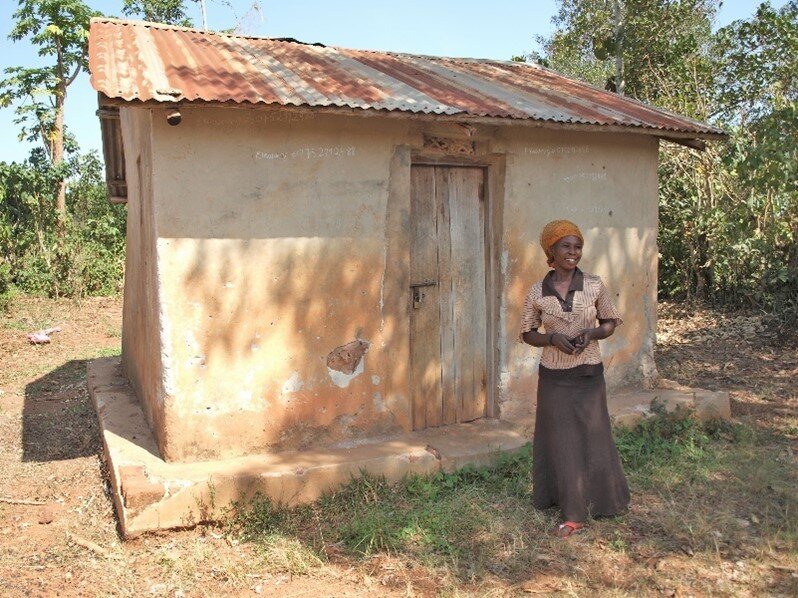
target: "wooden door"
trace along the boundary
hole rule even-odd
[[[412,166],[411,199],[411,312],[411,381],[414,430],[473,420],[485,416],[487,401],[487,312],[486,291],[484,169],[471,167],[433,166]]]

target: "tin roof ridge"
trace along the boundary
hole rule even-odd
[[[319,42],[306,42],[290,36],[277,37],[230,33],[224,31],[210,30],[137,19],[129,19],[102,16],[91,18],[90,22],[111,23],[124,26],[139,26],[157,29],[183,31],[207,35],[212,35],[278,42],[294,43],[306,46],[311,46],[350,51],[422,58],[455,61],[490,62],[516,64],[516,61],[493,58],[457,56],[444,56],[376,49],[372,48],[358,48],[336,45],[330,45]],[[540,67],[535,63],[524,63],[530,67]]]
[[[332,48],[354,51],[371,53],[384,54],[395,56],[399,56],[419,58],[430,60],[462,61],[475,62],[498,63],[514,63],[514,61],[494,58],[459,56],[446,56],[409,52],[404,52],[387,50],[359,49],[331,46]],[[530,63],[528,66],[538,66]]]
[[[255,40],[274,41],[288,43],[294,43],[308,46],[329,47],[319,42],[305,42],[292,37],[276,37],[252,35],[213,30],[206,30],[194,27],[187,27],[165,23],[135,19],[126,19],[115,17],[102,17],[92,17],[89,23],[111,23],[124,26],[138,26],[156,29],[182,31],[196,33],[204,35],[209,35],[231,37]]]

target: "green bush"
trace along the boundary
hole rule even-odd
[[[35,295],[76,297],[98,295],[111,295],[119,292],[123,274],[124,260],[126,211],[124,207],[110,204],[107,200],[100,161],[94,153],[74,156],[67,162],[66,171],[70,174],[67,187],[67,215],[60,234],[53,204],[59,173],[52,169],[41,152],[34,151],[24,163],[0,163],[0,249],[4,257],[0,267],[0,297],[9,297],[12,289]]]
[[[711,143],[706,153],[668,147],[661,153],[660,240],[661,257],[660,294],[675,298],[695,298],[711,304],[753,308],[766,312],[785,325],[798,323],[798,148],[792,141],[798,136],[798,88],[795,77],[798,67],[798,3],[790,2],[778,9],[763,2],[750,19],[736,21],[718,30],[707,41],[706,52],[695,56],[697,63],[706,62],[706,76],[702,84],[693,84],[691,79],[671,86],[672,91],[663,106],[678,110],[686,98],[703,97],[691,116],[717,124],[729,133],[728,143]]]
[[[11,270],[10,265],[6,262],[4,258],[0,257],[0,312],[6,311],[12,302],[15,289],[12,284],[11,277]]]
[[[749,131],[731,127],[732,138],[727,145],[709,148],[702,156],[688,155],[686,150],[671,147],[663,149],[660,171],[661,184],[659,234],[660,259],[659,296],[680,300],[693,299],[718,306],[754,308],[771,315],[785,325],[798,320],[798,214],[798,187],[782,175],[767,179],[764,166],[754,174],[754,169],[767,161],[761,154],[770,155],[772,149],[761,147]],[[791,113],[788,138],[798,135],[798,111]],[[798,152],[791,156],[786,151],[782,161],[798,160]],[[695,170],[705,173],[688,177],[683,173]]]

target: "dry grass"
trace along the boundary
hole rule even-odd
[[[348,490],[298,514],[261,513],[269,531],[249,542],[230,529],[208,527],[149,536],[130,542],[120,541],[102,466],[97,428],[85,387],[85,359],[119,351],[121,300],[90,300],[80,303],[21,298],[0,322],[0,496],[46,502],[45,506],[0,503],[0,596],[139,596],[470,595],[503,596],[523,593],[624,596],[669,595],[798,595],[798,467],[798,414],[795,379],[798,353],[789,339],[769,335],[765,323],[745,315],[699,310],[695,313],[667,304],[660,313],[661,342],[657,361],[663,376],[688,384],[731,391],[740,426],[718,430],[697,455],[630,472],[634,504],[629,514],[617,520],[595,522],[588,531],[564,543],[547,536],[555,514],[532,511],[525,496],[523,468],[457,482],[460,486],[445,488],[452,480],[442,479],[405,496],[395,490]],[[34,347],[25,342],[24,332],[51,325],[64,327],[50,346]],[[100,554],[74,541],[74,537],[96,543]],[[402,513],[385,505],[402,498]],[[358,541],[364,536],[373,540],[369,551]]]

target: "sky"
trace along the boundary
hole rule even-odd
[[[386,2],[371,0],[307,0],[290,2],[272,0],[206,0],[208,27],[216,30],[239,26],[245,34],[274,37],[291,37],[304,41],[344,47],[448,56],[506,59],[537,49],[536,35],[549,35],[552,30],[551,19],[557,7],[556,0],[498,0],[488,3],[483,0],[409,0]],[[67,126],[76,137],[82,150],[101,150],[99,122],[95,114],[97,100],[86,73],[81,73],[68,91],[65,116]],[[42,64],[33,46],[26,42],[13,42],[6,37],[13,27],[13,14],[17,6],[16,0],[0,0],[0,71],[11,66],[34,66]],[[26,157],[31,146],[18,140],[19,127],[14,123],[13,108],[0,108],[0,161],[20,161]],[[757,0],[724,0],[716,24],[721,27],[735,20],[750,17],[761,2]],[[122,16],[122,0],[87,0],[90,7],[108,16]],[[202,25],[200,6],[190,2],[190,18],[198,28]],[[771,0],[775,7],[783,6],[787,0]]]

